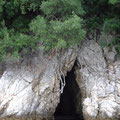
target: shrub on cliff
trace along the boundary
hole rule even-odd
[[[0,3],[0,60],[4,60],[7,56],[10,57],[14,57],[18,58],[22,55],[27,53],[31,53],[39,47],[45,50],[49,50],[53,48],[58,48],[60,49],[66,47],[70,47],[74,45],[79,45],[85,34],[94,31],[103,31],[108,34],[112,34],[114,37],[114,39],[110,45],[115,46],[118,52],[120,51],[120,14],[119,16],[120,11],[119,6],[120,8],[120,0],[64,0],[19,0],[21,1],[15,0],[1,0]],[[83,24],[84,26],[85,29],[83,29]]]
[[[27,53],[31,52],[39,47],[40,47],[45,50],[49,50],[53,48],[58,48],[60,49],[64,47],[71,47],[72,45],[79,44],[80,42],[83,38],[85,34],[85,32],[82,28],[82,22],[81,16],[82,16],[84,12],[81,6],[81,1],[79,0],[46,0],[48,1],[40,0],[22,0],[18,2],[18,0],[10,0],[6,1],[2,0],[0,3],[0,27],[1,25],[0,32],[0,58],[1,60],[5,58],[7,56],[11,57],[12,56],[19,58],[23,52],[24,50]],[[40,43],[41,46],[38,46],[38,43]]]

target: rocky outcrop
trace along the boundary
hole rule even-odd
[[[88,41],[90,42],[85,43],[80,51],[77,59],[78,61],[78,68],[80,68],[76,70],[76,79],[79,85],[81,91],[82,97],[83,110],[84,118],[86,120],[110,120],[114,119],[116,120],[120,119],[120,61],[116,62],[113,62],[115,56],[115,52],[113,51],[109,52],[109,50],[105,50],[104,53],[101,48],[97,43],[93,41]]]
[[[42,53],[31,59],[28,59],[18,63],[6,66],[6,70],[3,73],[0,79],[0,118],[6,118],[6,117],[10,119],[17,118],[31,118],[33,117],[35,119],[39,118],[41,120],[45,119],[48,120],[53,119],[53,115],[57,106],[59,102],[60,96],[60,90],[61,76],[64,76],[65,73],[71,69],[73,65],[77,55],[74,49],[69,49],[71,50],[67,50],[58,56],[56,52],[56,55],[52,58],[54,59],[49,59],[49,56],[46,55],[46,56],[42,54]]]
[[[74,65],[75,79],[77,82],[80,89],[76,97],[76,110],[78,114],[82,104],[82,109],[84,120],[120,120],[120,61],[116,59],[116,52],[114,48],[112,49],[106,48],[102,49],[95,41],[89,40],[83,43],[82,47],[78,48],[74,48],[67,50],[67,49],[60,52],[56,52],[53,57],[49,57],[50,55],[39,52],[31,58],[28,58],[18,62],[10,64],[4,65],[2,63],[0,70],[0,119],[7,119],[5,120],[12,119],[10,120],[17,119],[28,119],[32,120],[36,119],[41,120],[54,120],[54,113],[60,100],[60,95],[63,91],[65,84],[66,84],[65,79],[67,72],[71,70]],[[76,92],[76,89],[73,90]]]

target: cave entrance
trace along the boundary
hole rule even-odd
[[[68,71],[66,78],[65,76],[66,84],[66,85],[62,94],[61,93],[60,102],[57,107],[54,115],[55,116],[55,120],[84,120],[83,117],[82,111],[81,98],[82,98],[79,87],[76,81],[74,71],[74,66],[73,68],[69,73]]]

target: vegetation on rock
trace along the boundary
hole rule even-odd
[[[49,49],[55,48],[62,49],[60,48],[70,47],[74,45],[79,45],[85,34],[89,33],[93,31],[103,31],[107,34],[110,34],[114,36],[114,40],[109,45],[115,46],[118,52],[120,52],[120,17],[119,12],[120,14],[120,0],[89,0],[91,1],[85,0],[19,0],[1,0],[0,3],[0,60],[4,60],[8,57],[18,58],[27,53],[30,53],[39,48],[46,50],[51,50]]]

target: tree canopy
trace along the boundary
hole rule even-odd
[[[31,53],[39,48],[46,51],[55,48],[61,49],[62,48],[69,47],[80,44],[86,34],[91,32],[95,30],[101,30],[108,34],[112,34],[114,37],[114,39],[110,45],[114,45],[119,53],[120,51],[120,14],[119,16],[120,10],[120,0],[89,0],[91,1],[85,0],[1,0],[0,3],[0,60],[6,59],[6,57],[11,58],[18,58],[25,54]]]

